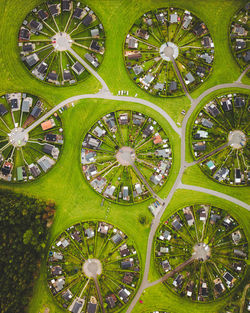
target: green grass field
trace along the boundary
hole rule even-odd
[[[1,184],[1,188],[8,187],[16,191],[48,200],[56,201],[57,209],[54,223],[50,231],[50,244],[59,233],[69,226],[81,220],[95,218],[105,219],[107,208],[111,208],[106,220],[115,224],[126,232],[128,236],[134,239],[141,255],[144,266],[150,224],[152,217],[147,208],[151,200],[132,206],[123,206],[114,204],[107,201],[101,206],[102,198],[93,191],[85,181],[82,175],[80,165],[80,147],[83,133],[87,131],[97,118],[107,112],[117,109],[137,109],[156,118],[160,124],[164,127],[172,142],[174,163],[168,182],[158,194],[162,197],[166,197],[178,174],[180,162],[180,139],[158,113],[140,105],[116,101],[82,100],[62,114],[65,142],[62,155],[58,163],[49,173],[32,183],[18,186]],[[139,97],[153,102],[165,110],[176,122],[182,119],[181,110],[188,110],[190,102],[187,97],[164,99],[151,96],[136,87],[127,74],[123,62],[122,51],[124,38],[136,18],[152,8],[174,5],[190,10],[204,21],[208,27],[215,43],[215,58],[213,72],[209,79],[199,88],[193,92],[192,96],[196,98],[205,90],[215,85],[225,83],[234,82],[240,76],[240,70],[231,53],[228,41],[228,29],[231,15],[248,1],[240,0],[177,0],[173,1],[153,0],[94,0],[86,2],[97,14],[104,26],[107,38],[106,43],[106,50],[103,62],[98,72],[106,82],[113,93],[117,94],[118,90],[128,90],[131,97],[138,93]],[[80,94],[98,92],[101,86],[93,76],[75,86],[62,88],[53,87],[42,83],[33,78],[21,63],[18,53],[17,38],[19,28],[27,13],[43,0],[1,0],[0,5],[1,16],[0,39],[1,44],[0,51],[1,75],[0,80],[0,95],[12,91],[28,92],[46,99],[52,106],[69,97]],[[226,304],[227,300],[223,299],[212,304],[201,305],[193,304],[174,295],[164,285],[157,285],[145,291],[143,298],[144,304],[138,303],[132,312],[139,313],[151,308],[155,310],[159,307],[178,313],[190,311],[197,312],[221,312],[221,308]],[[250,240],[249,214],[246,210],[221,199],[200,193],[183,190],[178,190],[164,214],[163,219],[176,210],[188,204],[197,202],[210,203],[219,207],[224,207],[241,222]],[[46,266],[44,257],[42,261],[39,279],[34,284],[34,294],[28,310],[29,313],[43,313],[45,307],[50,307],[50,313],[66,312],[58,307],[50,295],[46,282]],[[235,197],[246,202],[250,200],[244,188],[237,188],[225,187],[210,180],[197,166],[193,166],[184,172],[183,183],[198,185],[217,190]],[[143,227],[138,221],[138,217],[142,214],[148,217],[149,223]],[[158,275],[152,263],[150,273],[150,280],[158,279]],[[192,161],[189,149],[189,144],[187,141],[187,161]],[[243,82],[249,84],[249,78],[244,77]],[[197,110],[205,103],[198,104]]]

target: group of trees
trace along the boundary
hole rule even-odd
[[[1,289],[0,306],[1,313],[23,313],[31,295],[34,281],[38,273],[40,260],[43,255],[48,235],[48,226],[51,225],[55,211],[54,204],[35,199],[21,194],[17,194],[7,190],[0,190],[0,227],[1,231],[0,242],[0,265],[1,269],[0,282]]]

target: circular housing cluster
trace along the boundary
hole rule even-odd
[[[21,58],[28,70],[38,79],[59,86],[68,86],[76,83],[86,78],[90,74],[84,66],[86,63],[95,69],[97,69],[102,61],[105,49],[105,36],[103,27],[100,21],[96,15],[89,7],[84,5],[80,2],[72,0],[56,0],[40,4],[27,15],[19,31],[18,41]]]
[[[248,32],[250,25],[249,19],[248,17],[250,8],[250,4],[248,3],[245,7],[240,10],[233,16],[230,31],[231,45],[234,56],[236,59],[239,65],[243,68],[247,67],[250,61],[250,53],[249,46],[250,48]]]
[[[165,97],[170,96],[182,95],[187,90],[191,91],[203,83],[211,71],[214,57],[214,45],[208,30],[204,22],[199,19],[192,13],[186,10],[171,7],[158,9],[147,12],[136,21],[127,35],[124,46],[124,53],[125,65],[130,76],[140,88],[147,90],[151,94]]]
[[[172,290],[192,300],[205,301],[211,301],[221,296],[228,294],[243,279],[246,267],[248,252],[248,246],[247,239],[242,228],[237,221],[227,211],[208,205],[194,205],[183,208],[173,215],[160,226],[156,234],[155,243],[155,263],[161,275],[165,275],[163,279]]]
[[[116,202],[124,204],[131,204],[144,200],[158,192],[167,179],[169,174],[172,162],[172,154],[169,140],[165,132],[157,121],[146,115],[135,111],[116,111],[108,114],[99,119],[90,129],[84,138],[82,145],[81,156],[82,170],[87,180],[94,189],[104,197]]]
[[[5,95],[0,98],[0,179],[10,182],[25,182],[33,180],[53,167],[57,160],[61,151],[63,142],[63,132],[61,120],[57,112],[41,123],[37,124],[37,120],[45,114],[51,109],[47,103],[35,96],[25,93],[10,93]]]
[[[77,308],[82,312],[120,312],[128,302],[132,299],[139,284],[140,274],[140,267],[139,258],[133,243],[123,232],[112,225],[101,221],[87,221],[72,226],[66,230],[56,238],[50,249],[47,262],[48,274],[48,285],[54,297],[60,305],[72,312],[78,312]]]
[[[215,98],[204,106],[198,114],[192,126],[192,148],[195,159],[199,161],[199,165],[208,176],[224,184],[237,185],[246,185],[250,182],[249,159],[250,155],[248,135],[249,131],[249,120],[250,116],[249,107],[249,95],[243,94],[227,94]]]

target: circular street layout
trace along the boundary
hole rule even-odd
[[[27,68],[37,79],[59,86],[68,86],[76,83],[88,77],[89,73],[82,63],[77,60],[75,56],[71,53],[71,48],[89,65],[95,69],[97,69],[102,61],[105,49],[105,35],[103,27],[100,21],[93,11],[87,6],[83,5],[83,3],[72,0],[54,0],[56,1],[41,4],[34,9],[27,15],[21,26],[18,39],[21,58],[24,64]]]
[[[71,312],[98,312],[120,312],[130,302],[134,295],[139,284],[140,276],[140,264],[137,252],[132,242],[123,232],[112,225],[101,221],[89,221],[80,223],[70,227],[57,237],[50,249],[47,264],[48,285],[52,293],[59,305]]]
[[[162,224],[158,228],[155,239],[155,263],[158,270],[162,276],[162,281],[166,283],[171,290],[194,301],[212,301],[219,297],[229,294],[235,286],[237,286],[244,277],[246,273],[248,253],[248,242],[243,230],[235,218],[223,209],[208,205],[195,205],[186,207],[177,212]]]
[[[212,69],[214,54],[214,45],[206,25],[191,12],[177,8],[161,8],[146,13],[137,20],[132,27],[127,35],[124,46],[124,51],[125,65],[132,80],[141,88],[153,95],[158,95],[163,97],[183,95],[187,91],[191,91],[200,86],[209,75]]]
[[[202,169],[208,176],[221,183],[228,184],[234,186],[249,184],[250,180],[249,161],[250,155],[248,135],[249,131],[249,120],[250,116],[249,105],[249,95],[243,94],[229,94],[217,97],[205,105],[198,114],[193,124],[191,136],[192,148],[193,154]]]
[[[116,111],[108,114],[99,119],[90,129],[85,136],[82,144],[81,157],[82,169],[86,179],[93,188],[104,197],[116,202],[123,204],[131,204],[142,201],[150,197],[159,191],[168,178],[172,163],[172,150],[166,133],[158,123],[150,117],[138,112],[132,111]]]
[[[248,31],[250,26],[249,17],[248,19],[250,7],[249,1],[245,7],[241,9],[233,16],[230,30],[231,46],[234,56],[241,68],[245,68],[249,65],[250,59],[250,52],[249,48],[250,46],[248,38],[249,38],[248,33]]]
[[[63,132],[61,120],[57,112],[55,113],[46,120],[34,128],[33,123],[51,109],[47,103],[35,96],[21,92],[6,94],[0,98],[0,179],[10,182],[24,182],[31,181],[45,173],[54,166],[59,156],[63,143]]]

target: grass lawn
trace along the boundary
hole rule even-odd
[[[82,100],[75,107],[63,112],[63,124],[65,140],[64,150],[59,161],[51,171],[36,181],[27,185],[9,185],[0,183],[0,187],[8,187],[15,191],[21,192],[47,200],[52,200],[56,202],[57,210],[54,223],[50,231],[50,240],[47,247],[59,233],[69,226],[82,220],[95,218],[104,219],[115,224],[126,232],[128,236],[134,239],[142,259],[142,263],[144,267],[149,227],[152,217],[147,208],[151,200],[132,206],[116,205],[105,200],[101,207],[102,197],[98,196],[87,184],[82,175],[80,165],[80,147],[83,133],[87,131],[97,118],[108,112],[118,109],[137,109],[155,118],[165,129],[170,139],[173,149],[174,164],[167,184],[159,193],[161,197],[166,197],[179,171],[180,157],[180,138],[170,128],[166,122],[158,113],[140,105],[116,101]],[[181,111],[189,108],[189,101],[187,97],[164,99],[153,97],[136,87],[127,74],[123,62],[122,49],[125,36],[137,17],[141,16],[145,12],[154,8],[175,5],[192,11],[205,22],[209,29],[215,44],[215,58],[212,76],[199,88],[191,95],[195,97],[208,88],[219,83],[234,82],[240,74],[240,70],[230,51],[227,34],[229,21],[234,12],[247,1],[241,0],[195,0],[191,1],[181,0],[170,1],[156,0],[94,0],[86,2],[97,14],[104,26],[107,38],[106,43],[106,51],[103,62],[98,72],[104,79],[113,93],[117,94],[118,90],[129,90],[129,95],[133,96],[137,93],[139,97],[153,102],[164,109],[176,121],[181,121]],[[98,92],[101,86],[93,76],[75,86],[59,88],[42,83],[33,78],[21,63],[18,52],[17,41],[18,30],[27,13],[43,0],[2,0],[0,4],[1,20],[0,39],[1,43],[0,54],[1,71],[0,84],[0,95],[13,91],[29,92],[42,98],[54,105],[69,97],[80,94]],[[153,307],[156,302],[162,307],[178,312],[186,312],[190,310],[197,312],[218,312],[227,300],[222,300],[208,306],[191,304],[174,295],[163,286],[158,285],[145,292],[143,305],[137,305],[133,312],[141,312],[147,308]],[[224,207],[245,225],[249,213],[229,202],[200,193],[178,190],[164,214],[163,218],[190,202],[209,202],[220,207]],[[63,312],[55,303],[49,293],[46,282],[46,257],[41,264],[41,271],[39,279],[35,284],[34,293],[29,309],[30,313],[44,312],[44,307],[50,307],[50,313],[58,313]],[[234,189],[214,183],[196,166],[188,169],[185,173],[183,179],[184,183],[198,184],[227,193],[244,201],[248,200],[245,190],[238,188]],[[144,227],[137,221],[140,214],[147,216],[150,222]],[[150,279],[158,278],[157,274],[151,269]],[[187,151],[187,160],[192,161],[191,155]],[[250,227],[245,232],[250,239]],[[244,82],[249,83],[249,79],[244,78]],[[111,209],[106,217],[107,208]]]

